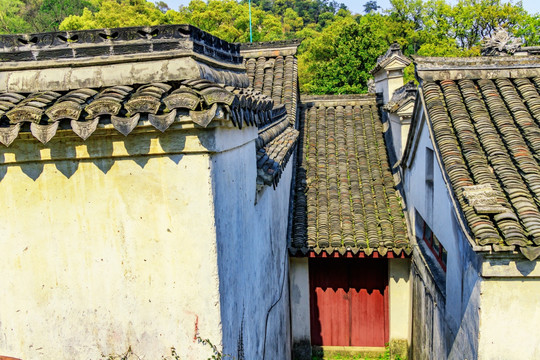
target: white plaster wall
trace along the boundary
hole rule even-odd
[[[294,355],[298,358],[302,356],[311,358],[310,352],[311,342],[310,307],[309,280],[309,266],[307,257],[290,257],[290,293],[291,315],[291,327],[293,347],[293,351],[298,352]]]
[[[389,259],[389,310],[390,308],[389,335],[390,341],[395,340],[406,340],[410,345],[411,313],[412,306],[411,302],[412,298],[411,292],[410,269],[410,259]]]
[[[478,359],[487,359],[491,360],[502,359],[508,360],[513,359],[540,359],[540,329],[538,325],[540,321],[540,281],[536,278],[495,278],[484,280],[481,285],[482,299],[482,305],[480,313],[480,334]]]
[[[395,90],[402,86],[403,86],[403,68],[398,69],[394,70],[390,70],[382,69],[374,75],[375,87],[377,93],[383,93],[383,103],[386,104],[389,102]]]
[[[130,346],[134,353],[146,359],[159,359],[164,355],[170,355],[170,347],[175,346],[182,359],[206,359],[209,351],[195,340],[196,334],[213,339],[221,339],[221,324],[218,275],[209,155],[175,155],[107,158],[50,162],[31,162],[0,166],[0,196],[2,203],[0,210],[0,245],[2,257],[0,264],[0,354],[29,359],[97,359],[104,355],[124,353]],[[44,147],[36,141],[19,148],[16,142],[11,149],[2,149],[2,159],[9,155],[18,158],[26,155],[17,151],[50,148],[52,153],[65,151],[61,138]],[[113,138],[98,138],[99,149],[113,149]],[[94,139],[90,138],[84,146],[91,150]]]
[[[478,336],[480,329],[480,309],[481,293],[480,289],[481,281],[475,261],[471,261],[464,264],[463,275],[463,286],[461,306],[462,310],[461,322],[457,332],[449,332],[446,338],[449,345],[449,350],[448,359],[476,359],[478,356]]]
[[[392,135],[392,145],[394,149],[397,159],[400,159],[402,154],[402,141],[401,126],[400,117],[395,113],[388,113],[388,118],[390,122],[391,129]],[[405,140],[406,142],[406,137]]]
[[[400,145],[401,147],[399,155],[400,160],[402,156],[404,151],[404,147],[405,147],[407,142],[408,134],[410,127],[410,118],[401,120],[401,141]]]
[[[448,253],[446,280],[446,306],[447,320],[453,323],[449,325],[455,329],[459,326],[459,321],[461,309],[462,275],[462,265],[458,234],[459,230],[453,220],[454,214],[449,194],[443,179],[442,172],[434,155],[433,192],[433,211],[429,211],[429,206],[426,199],[426,170],[426,148],[434,150],[425,123],[420,134],[420,138],[412,166],[406,170],[405,177],[407,193],[406,195],[408,212],[413,224],[415,219],[414,209],[418,212],[433,231]],[[417,234],[419,238],[423,234]]]
[[[260,194],[256,194],[256,170],[255,143],[251,142],[241,147],[212,156],[211,164],[214,183],[214,196],[218,245],[218,253],[224,352],[241,359],[239,344],[243,345],[244,359],[273,360],[290,358],[290,339],[289,310],[287,231],[290,187],[294,158],[290,159],[276,189],[265,187]]]
[[[426,184],[425,180],[426,158],[426,148],[434,149],[425,123],[417,135],[419,139],[415,157],[410,167],[405,170],[405,186],[407,205],[407,211],[413,225],[415,221],[415,209],[431,228],[448,253],[446,273],[442,273],[445,278],[444,289],[427,286],[428,291],[436,292],[440,290],[445,299],[442,319],[436,319],[444,324],[433,329],[434,347],[439,339],[443,339],[442,347],[448,349],[449,354],[457,354],[453,351],[458,350],[459,358],[464,354],[476,354],[477,348],[479,294],[479,274],[480,268],[477,257],[461,230],[456,219],[448,191],[435,155],[434,160],[433,189],[434,188],[433,211],[429,211],[429,206],[426,200]],[[426,269],[423,273],[424,282],[429,283],[434,281],[430,271]],[[426,267],[425,263],[419,255],[414,258],[418,268]],[[423,235],[417,234],[418,238]]]

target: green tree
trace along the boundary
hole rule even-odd
[[[201,0],[192,0],[188,6],[183,8],[178,12],[172,11],[168,11],[166,15],[168,23],[189,23],[194,25],[221,38],[230,42],[249,42],[249,11],[247,3],[240,4],[233,0],[209,0],[207,3]],[[255,6],[252,6],[252,19],[253,41],[268,41],[282,39],[284,36],[282,25],[279,18],[271,14],[267,13]]]
[[[32,31],[38,32],[53,31],[58,30],[61,22],[67,17],[71,15],[81,15],[85,8],[96,10],[97,8],[92,1],[84,0],[33,0],[29,1],[27,0],[27,6],[25,14],[25,19],[32,25]]]
[[[302,78],[301,85],[304,92],[323,94],[360,93],[367,91],[367,82],[371,76],[369,72],[375,65],[377,57],[385,51],[389,44],[384,33],[386,17],[379,14],[369,14],[359,17],[357,22],[352,16],[339,19],[323,30],[321,34],[310,42],[308,47],[300,57],[300,65]]]
[[[364,9],[364,11],[366,14],[371,12],[376,11],[381,7],[378,5],[376,0],[371,0],[369,1],[368,1],[363,5]]]
[[[165,13],[169,10],[171,10],[168,4],[163,1],[159,1],[155,3],[157,8],[164,13]]]
[[[81,16],[73,15],[69,16],[58,26],[62,30],[76,30],[102,28],[108,28],[133,26],[156,25],[166,23],[166,15],[161,12],[154,4],[143,0],[93,0],[98,10],[95,11],[85,8]]]
[[[293,9],[289,8],[285,12],[283,16],[283,30],[287,37],[295,37],[295,33],[299,31],[303,28],[304,24],[303,20]]]
[[[540,45],[540,14],[535,14],[533,15],[528,15],[520,22],[518,27],[514,29],[514,34],[522,38],[524,45],[527,46]]]
[[[510,2],[503,2],[500,0],[460,0],[453,8],[453,24],[456,38],[459,46],[469,49],[479,44],[482,39],[491,35],[500,26],[501,26],[511,31],[526,19],[526,12],[523,8],[521,2],[514,4]]]
[[[30,28],[30,26],[24,19],[21,15],[24,5],[22,1],[16,0],[0,0],[0,33],[22,33],[28,31]]]

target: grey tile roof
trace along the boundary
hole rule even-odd
[[[298,131],[294,128],[297,116],[298,100],[298,79],[297,60],[295,56],[299,40],[262,43],[241,44],[241,53],[244,58],[247,73],[250,85],[253,89],[272,99],[276,107],[272,124],[267,124],[259,127],[259,136],[257,143],[258,176],[257,180],[259,188],[263,185],[271,185],[276,186],[286,165],[292,154],[298,137]]]
[[[422,80],[422,91],[436,145],[456,199],[472,237],[478,245],[491,247],[496,251],[507,251],[520,250],[528,259],[536,259],[540,254],[540,71],[536,68],[537,76],[523,77],[511,77],[512,70],[506,69],[504,74],[496,74],[492,80],[482,71],[475,74],[474,69],[467,65],[462,74],[454,68],[458,75],[441,80]],[[511,66],[513,61],[520,74],[524,72],[519,58],[505,57],[505,67]],[[479,188],[484,193],[480,202],[474,192]],[[525,74],[530,75],[534,70],[526,69]]]
[[[271,97],[276,104],[285,104],[289,118],[290,123],[294,125],[296,119],[298,103],[298,77],[297,60],[294,55],[288,55],[284,56],[280,55],[275,56],[269,53],[265,56],[251,57],[245,57],[246,67],[251,87],[267,96]]]
[[[370,256],[374,251],[384,255],[392,251],[398,255],[403,251],[410,255],[411,250],[402,211],[389,165],[383,135],[383,131],[374,95],[302,97],[300,120],[301,139],[299,143],[292,241],[290,252],[297,255],[304,254],[312,251],[316,253],[337,251],[342,254],[350,250],[355,254],[363,252]]]

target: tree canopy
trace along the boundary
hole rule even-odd
[[[504,27],[527,46],[540,44],[540,14],[527,14],[521,3],[504,0],[459,0],[453,5],[445,0],[391,0],[390,10],[381,10],[376,0],[364,0],[364,14],[352,14],[345,5],[335,0],[252,0],[252,17],[253,41],[268,41],[292,38],[304,39],[298,53],[301,91],[315,93],[357,93],[366,91],[369,74],[377,59],[391,43],[397,41],[407,55],[417,54],[427,56],[474,56],[480,53],[481,40],[490,35],[499,27]],[[248,0],[192,0],[188,5],[172,10],[165,0],[152,2],[145,0],[0,0],[0,33],[42,32],[56,30],[68,30],[181,23],[189,23],[231,42],[249,42],[249,17]]]

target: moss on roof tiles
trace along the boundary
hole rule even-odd
[[[402,211],[390,169],[383,137],[383,131],[374,96],[338,97],[326,97],[311,98],[303,104],[300,113],[300,129],[301,136],[299,144],[291,253],[296,254],[305,254],[311,251],[332,253],[336,251],[342,254],[349,250],[354,253],[363,252],[370,255],[374,250],[385,256],[389,250],[399,254],[403,251],[411,253]]]

